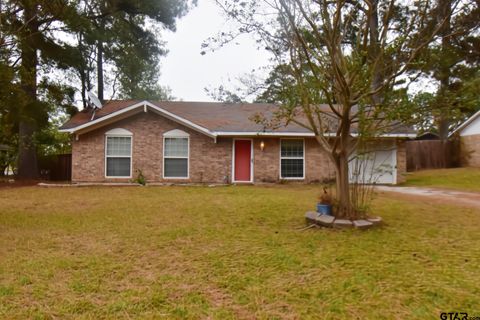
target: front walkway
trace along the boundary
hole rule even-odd
[[[443,200],[453,204],[465,205],[469,206],[480,207],[480,193],[471,192],[455,191],[451,190],[441,189],[422,187],[405,187],[383,186],[375,186],[377,191],[391,192],[414,196],[423,197],[428,198],[432,200]]]

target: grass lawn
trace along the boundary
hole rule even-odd
[[[456,208],[414,200],[408,201],[383,196],[374,202],[374,212],[383,216],[388,224],[382,228],[367,231],[297,230],[304,225],[303,212],[313,208],[319,186],[283,186],[269,187],[110,187],[50,189],[34,187],[0,190],[0,319],[99,318],[122,319],[139,318],[218,319],[251,318],[270,319],[438,319],[441,312],[468,312],[470,316],[480,315],[480,209]]]
[[[407,182],[403,185],[411,186],[434,187],[460,190],[467,191],[480,192],[480,168],[454,168],[452,169],[447,169],[425,170],[411,173],[407,175]]]

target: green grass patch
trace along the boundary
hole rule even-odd
[[[282,185],[273,187],[241,186],[208,188],[204,187],[67,188],[53,189],[30,187],[0,191],[0,318],[14,319],[35,318],[127,319],[134,318],[197,319],[201,318],[228,319],[244,318],[275,319],[295,318],[358,319],[438,319],[441,312],[455,311],[478,315],[480,290],[480,210],[462,209],[419,201],[405,201],[386,195],[373,203],[374,214],[381,215],[387,223],[384,227],[367,231],[298,230],[304,223],[303,213],[314,208],[319,186]]]
[[[466,191],[480,192],[480,168],[454,168],[450,169],[444,169],[426,170],[410,173],[407,176],[407,182],[403,185],[410,186],[415,186],[428,187],[443,188]]]

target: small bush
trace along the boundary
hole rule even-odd
[[[138,175],[137,173],[137,178],[133,181],[143,186],[147,185],[146,184],[146,179],[141,170],[139,169],[137,169]]]

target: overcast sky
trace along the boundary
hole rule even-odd
[[[202,42],[208,38],[215,35],[220,31],[229,29],[229,25],[225,20],[222,12],[215,4],[213,0],[199,0],[198,5],[185,16],[177,22],[177,29],[175,33],[165,31],[163,38],[167,43],[168,55],[162,59],[160,81],[162,85],[170,87],[172,91],[172,95],[179,99],[187,101],[212,101],[203,88],[216,88],[222,84],[228,88],[232,88],[236,78],[268,64],[268,53],[263,50],[257,50],[254,40],[247,36],[237,39],[237,44],[231,44],[215,52],[208,52],[204,55],[200,55]]]

